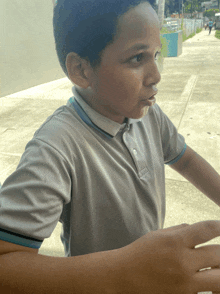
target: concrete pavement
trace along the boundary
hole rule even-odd
[[[187,144],[202,156],[220,173],[220,41],[214,37],[215,30],[209,37],[208,31],[203,31],[183,43],[183,53],[179,57],[165,58],[164,67],[157,97],[157,102],[176,126],[181,134],[185,137]],[[64,104],[71,95],[71,82],[66,78],[58,80],[0,98],[0,179],[2,183],[15,169],[27,143],[32,137],[35,131],[55,109]],[[220,208],[195,188],[186,180],[166,166],[167,209],[165,227],[172,226],[186,222],[190,224],[205,220],[220,220]],[[39,253],[57,256],[63,256],[63,249],[60,240],[60,224],[58,224],[51,237],[44,241]],[[220,244],[220,238],[215,238],[209,244]]]
[[[215,31],[208,35],[208,31],[204,30],[192,38],[183,43],[183,53],[179,57],[173,58],[166,58],[165,60],[161,83],[159,85],[159,92],[157,101],[163,110],[177,127],[179,132],[185,137],[186,143],[203,157],[220,173],[220,41],[214,37]],[[195,188],[184,178],[175,172],[170,168],[166,166],[167,204],[167,210],[165,227],[167,227],[184,222],[192,224],[199,221],[211,219],[220,219],[220,208]],[[220,237],[216,242],[220,243]]]

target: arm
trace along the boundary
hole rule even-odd
[[[209,163],[188,146],[184,154],[179,161],[169,166],[172,168],[183,176],[197,188],[214,202],[220,206],[220,176]]]
[[[73,257],[54,257],[37,254],[38,250],[6,242],[0,240],[0,293],[9,294],[29,294],[39,293],[43,294],[58,293],[66,294],[64,293],[84,294],[91,293],[102,294],[106,293],[111,294],[117,293],[115,289],[118,285],[119,274],[117,270],[120,264],[120,257],[117,250],[108,251]]]
[[[33,249],[26,251],[25,247],[21,246],[10,249],[17,251],[4,254],[6,248],[11,247],[10,243],[5,242],[5,247],[0,240],[0,293],[9,294],[37,294],[64,293],[83,294],[144,294],[148,293],[155,294],[161,293],[180,294],[192,294],[208,290],[219,293],[220,289],[220,270],[216,269],[204,271],[199,270],[212,266],[216,267],[220,262],[220,247],[204,246],[195,250],[195,246],[206,242],[220,235],[220,221],[205,221],[190,226],[186,224],[151,232],[124,247],[119,249],[101,252],[74,257],[65,258],[45,256],[36,254]]]

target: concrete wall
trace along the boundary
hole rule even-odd
[[[26,89],[30,87],[34,86],[54,80],[65,77],[65,75],[60,66],[56,55],[53,34],[52,20],[53,12],[53,4],[52,0],[0,0],[0,12],[1,28],[0,32],[1,44],[1,53],[2,59],[0,71],[1,79],[1,96],[3,96]]]

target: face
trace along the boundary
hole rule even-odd
[[[155,99],[154,95],[157,93],[156,85],[160,80],[160,74],[157,65],[157,59],[161,49],[159,23],[156,13],[150,5],[143,3],[128,12],[120,19],[117,34],[113,43],[106,47],[102,55],[102,60],[100,66],[93,73],[90,78],[90,86],[88,87],[86,96],[81,93],[85,100],[98,112],[118,123],[123,123],[125,118],[141,118],[146,114],[150,106],[154,105]]]

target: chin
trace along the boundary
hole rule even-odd
[[[137,119],[139,119],[143,117],[148,113],[149,107],[150,106],[145,106],[139,114],[132,118]]]
[[[137,114],[137,112],[130,115],[124,116],[132,119],[140,119],[145,116],[148,112],[149,108],[149,106],[145,106],[145,107],[141,109],[141,112],[140,110]]]
[[[146,106],[144,109],[142,117],[146,115],[148,113],[149,107],[150,106]]]

